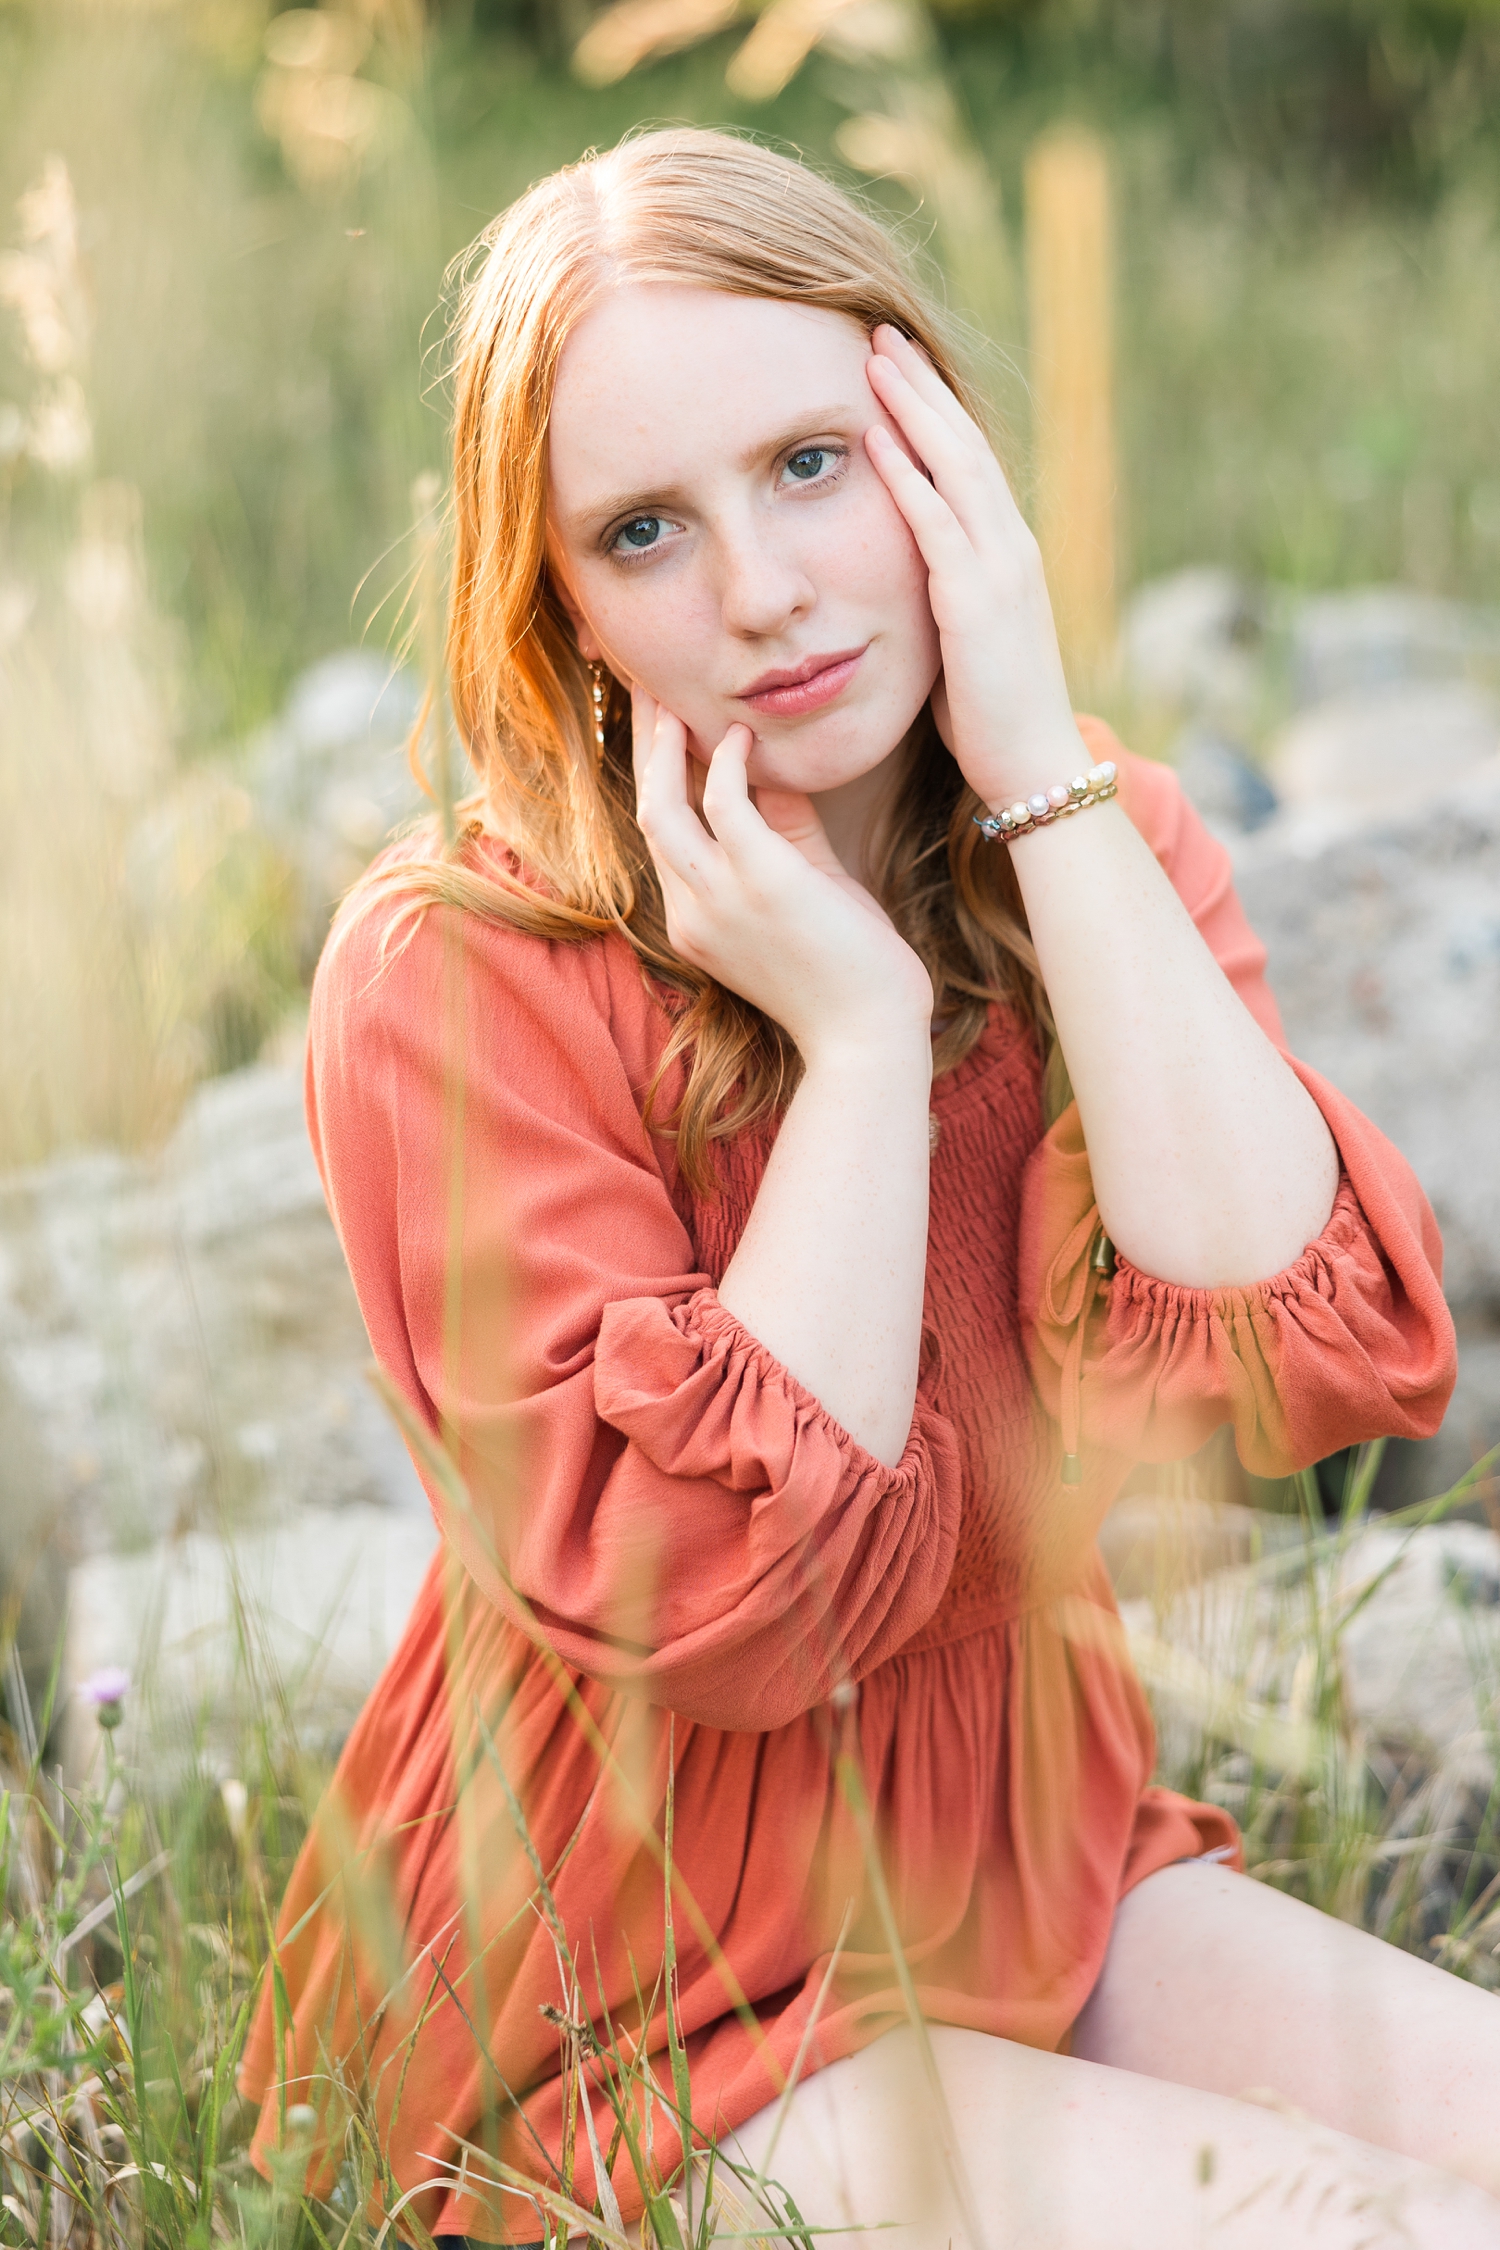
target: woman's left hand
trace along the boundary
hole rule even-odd
[[[929,569],[929,600],[941,639],[943,673],[933,697],[935,718],[973,790],[993,808],[1070,778],[1089,763],[1074,723],[1039,549],[988,441],[923,355],[892,326],[880,325],[866,373],[877,398],[912,450],[913,460],[879,423],[866,431],[866,450],[909,526]]]

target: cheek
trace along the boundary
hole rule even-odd
[[[701,596],[686,573],[644,572],[642,584],[623,583],[613,574],[579,589],[584,615],[620,677],[634,681],[666,700],[692,670],[692,652],[703,648],[712,621]]]
[[[907,524],[872,470],[857,493],[842,524],[830,526],[830,538],[822,572],[824,585],[839,588],[911,649],[914,657],[923,661],[939,645],[928,593],[928,569]]]

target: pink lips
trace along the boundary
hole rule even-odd
[[[850,681],[865,651],[864,646],[855,650],[812,656],[793,669],[768,671],[737,699],[768,715],[793,716],[818,709],[835,699]]]

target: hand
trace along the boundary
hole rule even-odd
[[[686,729],[681,721],[636,687],[632,707],[638,821],[661,879],[669,938],[679,954],[784,1026],[810,1065],[820,1054],[920,1029],[924,1042],[933,1002],[928,974],[870,895],[848,875],[836,858],[810,799],[787,791],[764,791],[758,808],[747,785],[746,762],[754,736],[749,726],[733,725],[712,756],[703,786],[703,819],[689,802]]]
[[[997,806],[1069,778],[1089,764],[1073,718],[1039,551],[986,438],[922,354],[891,326],[875,329],[867,376],[878,400],[907,441],[915,460],[877,423],[866,434],[867,452],[916,538],[929,571],[929,597],[942,642],[943,674],[933,699],[935,719],[970,784],[987,805]]]

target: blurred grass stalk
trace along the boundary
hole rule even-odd
[[[1097,135],[1067,126],[1040,137],[1029,152],[1025,172],[1028,323],[1034,406],[1033,442],[1036,525],[1065,661],[1077,693],[1105,675],[1113,662],[1117,640],[1115,498],[1118,472],[1115,437],[1114,274],[1110,181],[1105,150]]]
[[[399,2232],[421,2246],[427,2237],[388,2174],[376,2114],[379,2090],[360,2083],[357,2058],[322,2057],[314,2101],[288,2105],[267,2181],[247,2167],[249,2116],[232,2091],[254,1994],[271,1961],[269,1917],[325,1776],[298,1748],[296,1691],[263,1675],[248,1632],[241,1659],[257,1676],[256,1712],[232,1775],[180,1763],[169,1791],[118,1764],[107,1719],[92,1780],[69,1797],[39,1763],[47,1713],[0,1749],[0,1886],[9,1912],[0,1949],[0,2237],[15,2250],[201,2250],[228,2239],[248,2250],[378,2250]],[[1340,1638],[1378,1583],[1350,1585],[1340,1565],[1361,1525],[1380,1449],[1369,1447],[1353,1465],[1340,1521],[1307,1515],[1302,1543],[1220,1580],[1204,1580],[1190,1545],[1163,1555],[1162,1604],[1223,1593],[1212,1663],[1159,1663],[1148,1638],[1134,1641],[1163,1721],[1164,1779],[1232,1803],[1244,1826],[1252,1871],[1350,1921],[1412,1943],[1484,1985],[1500,1984],[1500,1850],[1492,1804],[1467,1844],[1380,1786],[1342,1693]],[[599,2181],[619,2158],[641,2185],[657,2250],[709,2250],[714,2236],[812,2246],[805,2220],[774,2182],[701,2133],[685,2167],[657,2161],[651,2119],[675,2134],[694,2114],[688,2062],[675,2028],[676,1917],[720,1965],[730,2005],[739,1987],[674,1864],[669,1795],[666,1827],[565,1673],[543,1650],[562,1697],[612,1783],[621,1819],[662,1872],[661,1971],[627,2024],[589,2003],[588,1986],[505,1766],[505,1714],[454,1708],[469,1760],[505,1791],[525,1906],[551,1928],[558,1962],[556,2025],[568,2120],[552,2186],[503,2163],[484,2132],[442,2168],[508,2209],[527,2195],[554,2250],[579,2233],[624,2250],[630,2239],[607,2183],[584,2208],[574,2174],[586,2148]],[[414,1978],[383,1862],[325,1800],[323,1818],[350,1928],[394,1997]],[[378,1387],[456,1522],[500,1562],[448,1451],[383,1380]],[[899,1965],[901,1948],[845,1707],[837,1780],[864,1840],[866,1880]],[[1433,1864],[1460,1861],[1447,1930],[1422,1939],[1415,1906]],[[920,2118],[937,2169],[944,2136],[919,2066],[913,2068],[907,2123]],[[1413,1534],[1463,1502],[1483,1463],[1449,1493],[1392,1521]],[[462,1858],[466,1881],[492,1900],[505,1874],[494,1853]],[[1247,1688],[1250,1649],[1290,1685],[1259,1704]],[[411,2037],[434,2006],[477,2001],[432,1985],[405,2011]],[[640,2031],[665,2024],[666,2052],[646,2054]],[[1097,1610],[1076,1629],[1097,1634]]]
[[[937,258],[952,280],[956,311],[983,339],[997,345],[1010,332],[1016,311],[1014,278],[997,185],[978,150],[946,70],[924,0],[770,0],[728,62],[724,83],[738,99],[767,104],[781,94],[815,51],[821,50],[846,67],[839,97],[855,111],[834,136],[844,161],[867,175],[893,177],[917,197],[933,228]],[[574,50],[574,70],[585,84],[602,88],[663,55],[681,51],[729,27],[741,12],[738,0],[617,0],[597,16]]]
[[[253,835],[250,797],[216,768],[179,773],[175,750],[178,686],[175,640],[149,600],[139,494],[125,481],[92,478],[93,432],[87,382],[90,321],[71,180],[56,158],[20,203],[21,248],[0,257],[0,301],[17,315],[33,380],[17,445],[40,489],[27,560],[0,517],[0,985],[0,1169],[84,1143],[137,1147],[161,1137],[190,1085],[221,1058],[236,993],[253,1014],[256,937],[274,930],[284,907],[282,872]]]

